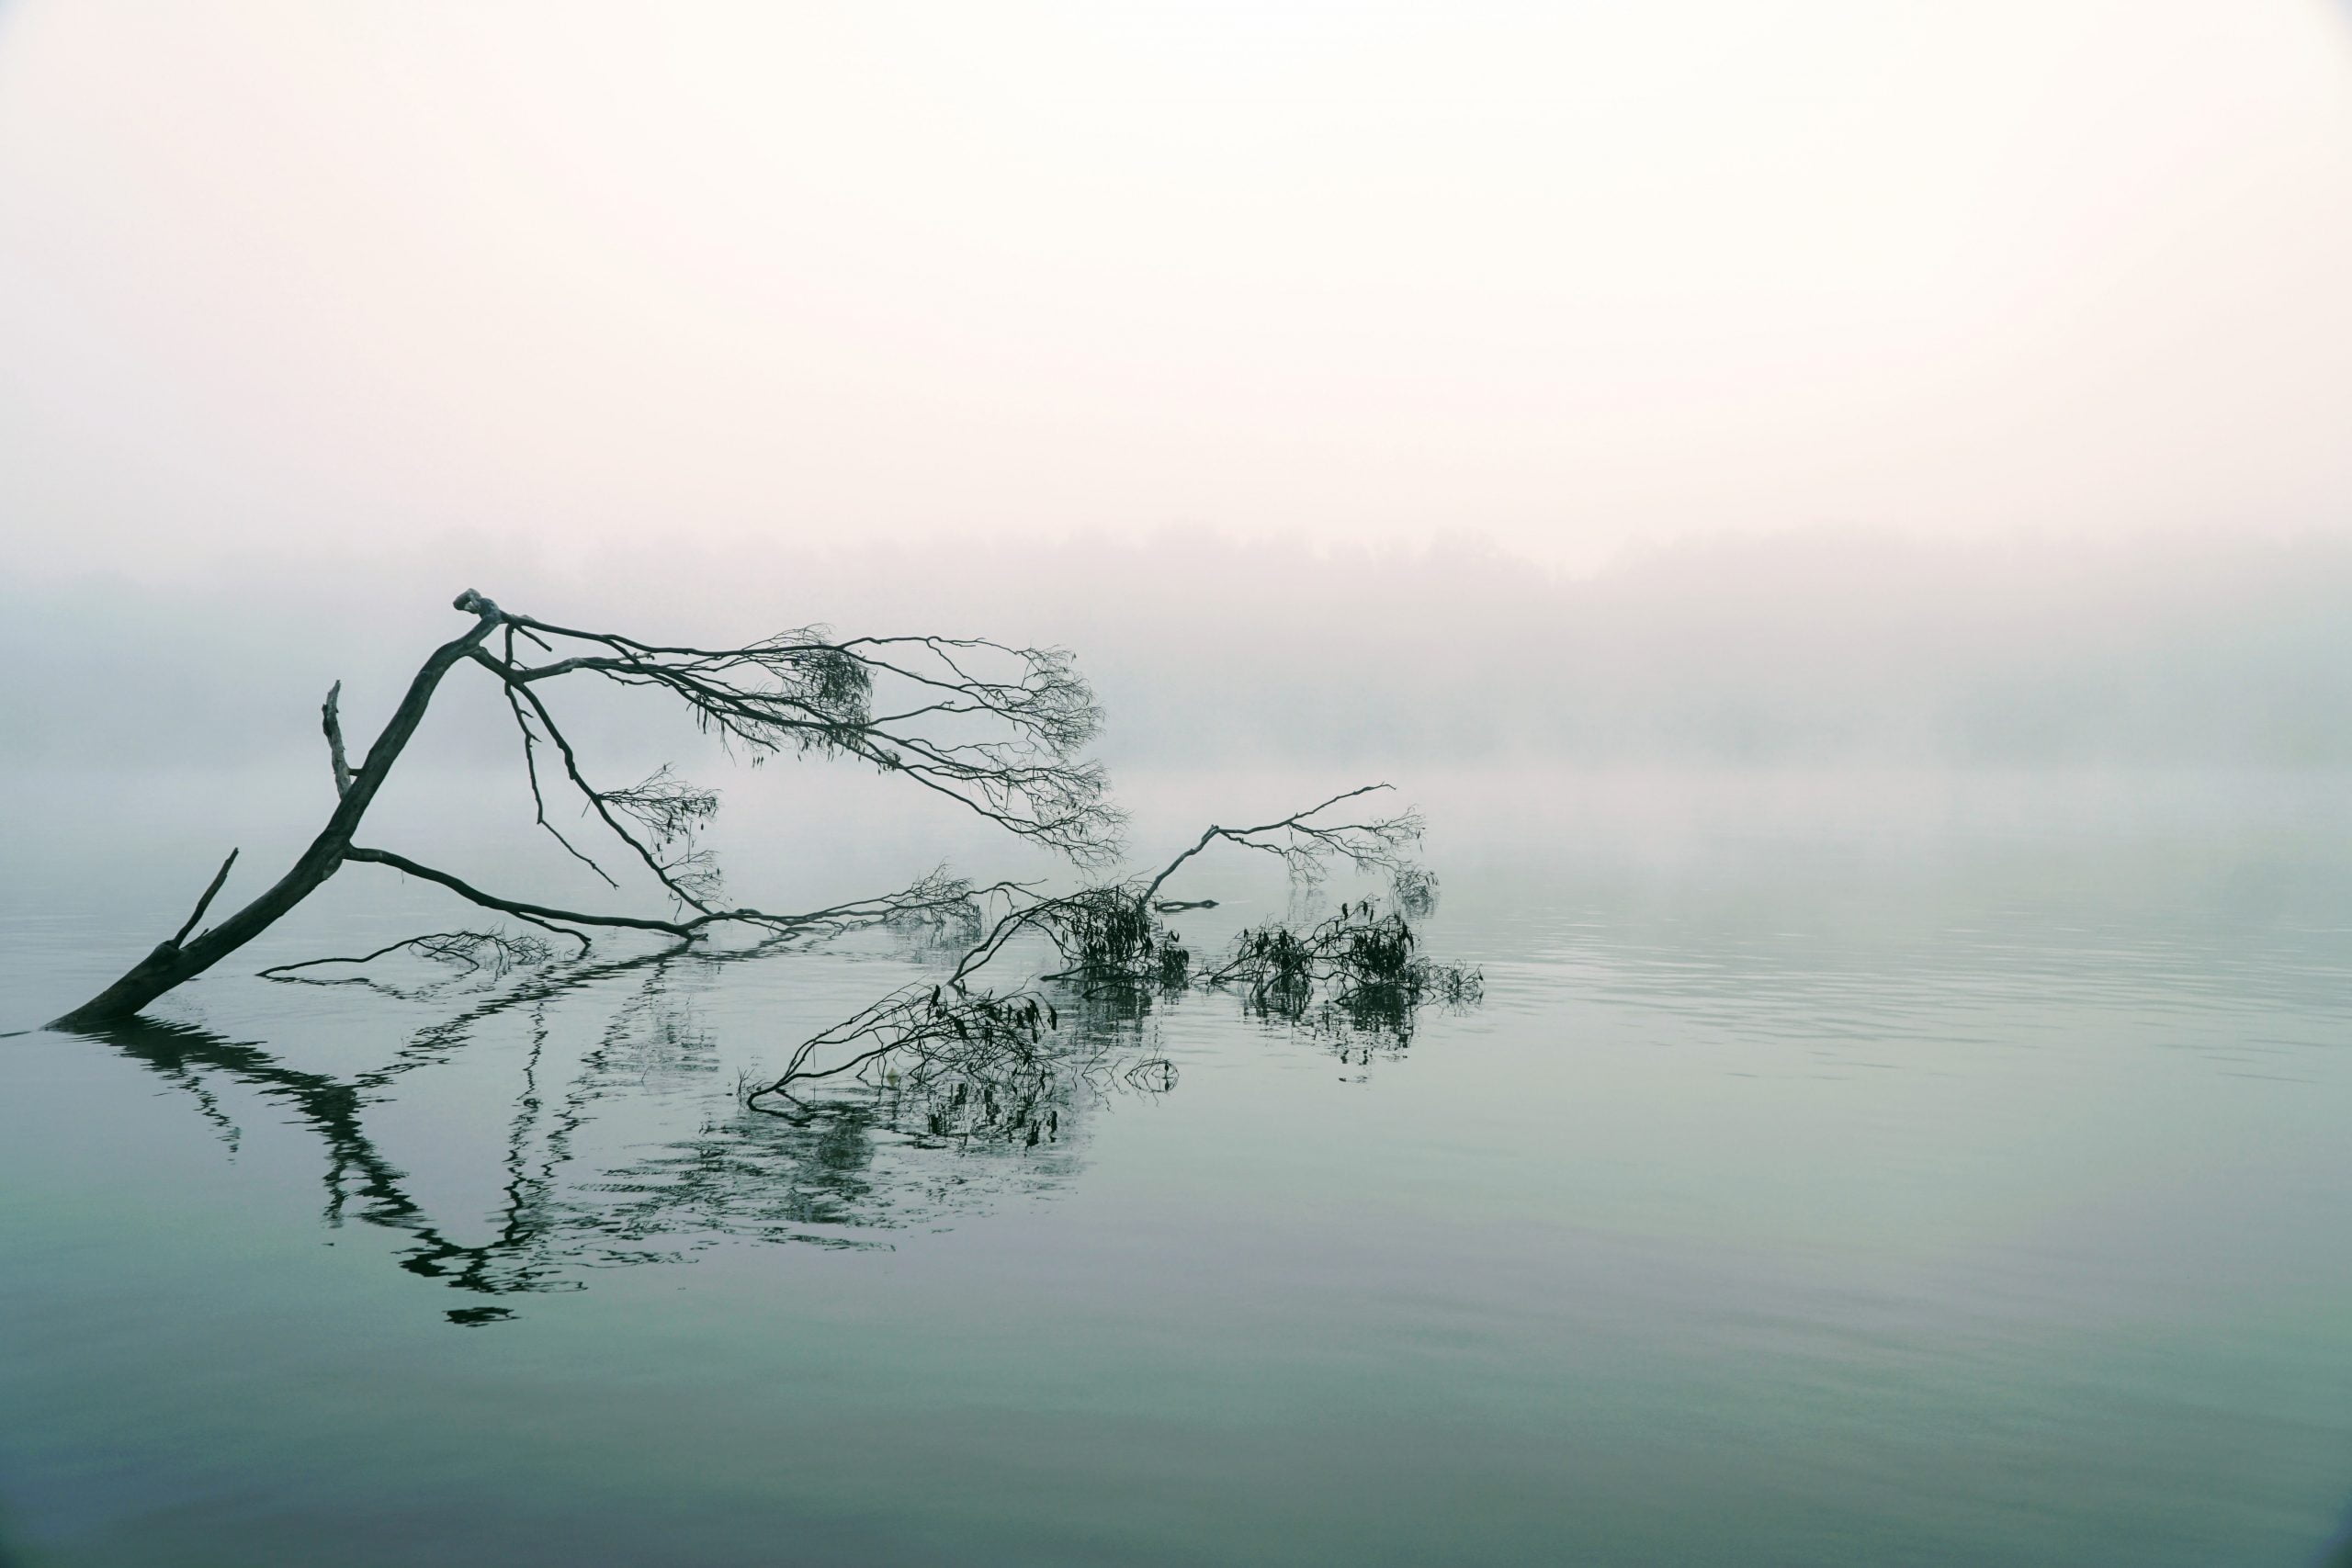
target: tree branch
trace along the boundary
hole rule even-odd
[[[585,779],[574,750],[537,693],[517,676],[514,666],[477,647],[470,656],[500,678],[511,705],[526,701],[561,758],[567,774],[605,824],[634,852],[666,889],[681,902],[703,913],[710,912],[710,904],[673,874],[679,867],[663,862],[621,822],[612,807],[616,798],[629,796],[630,791],[600,792]],[[539,796],[535,768],[530,778],[536,803]],[[518,724],[524,721],[520,707],[514,706]],[[582,860],[589,859],[575,849],[571,852]],[[601,866],[587,862],[604,876]],[[543,803],[539,820],[545,826]],[[526,727],[527,758],[529,731]],[[568,850],[572,847],[556,834]]]
[[[803,914],[778,914],[748,908],[708,911],[684,920],[572,911],[505,897],[479,889],[453,874],[384,850],[352,845],[344,855],[349,861],[382,864],[436,884],[481,907],[504,912],[526,920],[654,931],[690,941],[698,938],[713,926],[725,923],[752,926],[785,934],[833,931],[890,919],[968,908],[975,895],[967,884],[940,876],[926,877],[903,892],[857,900]],[[982,893],[1003,893],[1017,890],[1019,884],[999,884]]]
[[[332,686],[322,705],[322,728],[329,746],[334,778],[339,797],[348,794],[352,782],[352,772],[349,766],[338,711],[341,684],[339,679]]]
[[[650,931],[684,938],[693,937],[711,919],[708,916],[689,923],[646,918],[577,912],[507,898],[481,890],[448,873],[424,865],[391,852],[355,845],[345,849],[343,860],[382,864],[444,886],[479,906],[524,917],[583,925]]]
[[[502,676],[503,689],[522,739],[528,784],[534,803],[536,823],[547,830],[568,853],[583,863],[610,886],[617,888],[618,885],[597,862],[576,847],[546,818],[544,799],[536,763],[537,738],[518,699],[516,684]],[[505,629],[506,665],[513,666],[515,627],[510,624]]]
[[[662,645],[510,615],[511,626],[589,644],[598,650],[526,668],[507,660],[501,678],[522,687],[574,671],[594,673],[621,684],[657,687],[685,704],[704,728],[759,753],[815,750],[853,755],[913,780],[1011,831],[1089,865],[1113,857],[1124,818],[1108,801],[1102,768],[1075,756],[1099,728],[1100,711],[1066,650],[1013,648],[978,639],[898,637],[831,642],[819,627],[784,633],[741,648],[718,649]],[[877,678],[907,682],[936,696],[877,719],[873,697]],[[995,677],[975,672],[976,656],[1018,661],[1018,673]],[[995,735],[973,731],[981,723],[1003,727]]]
[[[1336,854],[1362,868],[1396,863],[1399,847],[1420,837],[1421,818],[1409,811],[1396,817],[1359,823],[1315,824],[1308,819],[1341,802],[1393,788],[1384,782],[1344,792],[1306,810],[1269,824],[1236,829],[1212,825],[1194,844],[1178,855],[1145,888],[1140,897],[1147,905],[1182,864],[1220,839],[1277,855],[1297,871],[1314,867],[1320,859]],[[1272,843],[1257,841],[1261,835],[1281,834],[1284,837]]]
[[[1480,982],[1476,972],[1420,960],[1403,912],[1379,916],[1372,901],[1349,906],[1306,935],[1281,925],[1246,932],[1230,959],[1205,973],[1158,914],[1215,902],[1155,903],[1157,894],[1185,863],[1219,840],[1277,856],[1297,876],[1317,877],[1329,859],[1409,873],[1402,849],[1420,836],[1421,821],[1414,812],[1362,820],[1317,821],[1334,807],[1391,787],[1379,783],[1346,791],[1282,819],[1245,828],[1211,827],[1154,875],[1044,898],[1009,888],[1012,906],[972,942],[940,986],[905,987],[798,1045],[777,1077],[746,1090],[745,1104],[756,1111],[766,1097],[792,1098],[793,1086],[885,1071],[913,1082],[942,1072],[987,1075],[1012,1062],[1030,1068],[1048,1059],[1043,1038],[1060,1025],[1054,1007],[1032,989],[993,992],[970,983],[1021,931],[1035,929],[1060,953],[1064,965],[1032,983],[1074,983],[1084,998],[1174,993],[1246,980],[1251,1005],[1277,1004],[1302,1016],[1319,984],[1352,1021],[1394,1027],[1427,998],[1474,1000]],[[848,1053],[828,1066],[810,1065],[820,1049]]]
[[[171,940],[169,945],[175,949],[183,945],[223,886],[240,852],[232,848],[202,895],[185,923]]]

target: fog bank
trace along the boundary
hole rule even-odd
[[[1,728],[11,764],[43,768],[229,764],[316,750],[316,704],[338,678],[354,729],[368,730],[431,645],[460,628],[447,599],[468,585],[542,618],[662,640],[733,641],[816,621],[850,632],[925,630],[1068,645],[1098,683],[1109,718],[1102,750],[1116,765],[1154,767],[1328,761],[1379,768],[1492,762],[2300,765],[2352,762],[2352,542],[2337,538],[1961,544],[1824,532],[1686,542],[1627,556],[1594,575],[1568,576],[1476,543],[1380,553],[1175,533],[1147,540],[727,552],[699,546],[537,554],[457,537],[373,556],[228,560],[202,575],[86,574],[0,584]],[[508,744],[494,701],[458,681],[427,734],[446,761],[465,761]],[[635,722],[617,713],[587,719],[632,750]],[[662,715],[644,738],[656,750],[692,743]]]

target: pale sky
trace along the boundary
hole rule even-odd
[[[0,527],[17,571],[167,566],[244,549],[358,549],[455,530],[528,547],[653,529],[704,544],[1141,533],[1174,526],[1374,543],[1466,535],[1567,566],[1690,533],[1836,526],[1914,533],[2352,530],[2352,16],[2324,0],[1624,0],[1611,4],[856,5],[171,4],[0,0]]]

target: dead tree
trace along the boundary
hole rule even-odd
[[[720,928],[749,928],[769,936],[834,930],[860,922],[970,907],[971,886],[936,875],[897,892],[799,914],[724,905],[716,868],[695,837],[716,809],[716,796],[663,769],[633,785],[593,783],[546,695],[562,679],[597,679],[651,691],[686,706],[705,731],[752,757],[812,753],[853,757],[962,805],[1006,831],[1089,866],[1114,856],[1121,822],[1100,767],[1078,755],[1100,724],[1093,695],[1065,652],[933,636],[832,639],[823,628],[801,628],[733,649],[661,645],[514,615],[469,589],[453,602],[474,624],[430,654],[362,761],[350,763],[339,718],[340,682],[329,692],[321,716],[338,801],[317,836],[284,874],[219,924],[198,930],[239,858],[232,849],[179,930],[55,1026],[82,1031],[119,1021],[245,946],[350,863],[388,866],[436,884],[473,904],[584,942],[592,931],[645,931],[692,943]],[[442,680],[462,663],[478,667],[499,683],[519,733],[538,824],[613,886],[618,880],[548,820],[540,750],[597,821],[668,897],[666,912],[605,915],[487,892],[447,872],[355,840],[367,813],[424,717]],[[439,933],[465,939],[450,951],[479,945],[480,933]]]

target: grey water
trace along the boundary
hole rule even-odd
[[[1485,1000],[1375,1035],[1258,1019],[1216,995],[1071,1021],[1104,1053],[1035,1141],[944,1134],[885,1085],[845,1092],[797,1124],[745,1111],[738,1080],[887,989],[939,972],[935,948],[886,932],[743,961],[624,964],[565,987],[380,968],[384,987],[272,984],[249,970],[463,920],[429,889],[346,873],[242,963],[166,1001],[157,1027],[92,1039],[39,1030],[0,1041],[0,1559],[28,1565],[509,1564],[2307,1564],[2330,1561],[2352,1482],[2352,795],[2337,774],[1584,774],[1537,770],[1438,779],[1419,789],[1442,891],[1427,949],[1484,969]],[[17,811],[0,902],[0,1027],[37,1027],[171,931],[224,848],[218,830],[304,830],[303,811],[228,784],[126,779]],[[759,835],[741,886],[887,883],[935,843],[814,823]],[[1180,925],[1202,947],[1300,897],[1268,865],[1205,865]],[[1288,783],[1203,776],[1144,781],[1137,840],[1158,844]],[[509,880],[533,874],[503,829],[466,845]]]

